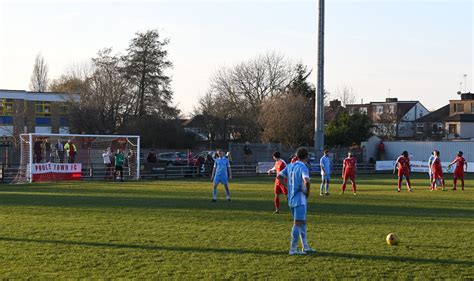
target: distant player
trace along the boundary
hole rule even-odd
[[[464,191],[464,171],[467,170],[467,162],[463,156],[463,152],[459,151],[456,158],[447,166],[450,167],[455,164],[456,164],[453,180],[453,189],[451,190],[456,190],[457,184],[457,179],[461,180],[462,191]]]
[[[329,195],[329,186],[331,171],[331,165],[329,155],[328,157],[329,152],[328,150],[324,150],[324,154],[321,158],[320,161],[321,177],[320,196],[325,195]]]
[[[440,180],[442,185],[443,191],[446,191],[444,178],[440,157],[440,152],[437,150],[435,150],[435,159],[434,159],[431,167],[433,175],[432,183],[431,187],[431,191],[436,190],[438,189],[435,186],[437,180]]]
[[[115,158],[115,165],[114,178],[114,182],[116,179],[117,173],[120,174],[120,181],[124,182],[123,181],[123,165],[125,157],[125,156],[119,148],[114,156]]]
[[[431,190],[431,186],[433,179],[433,175],[431,167],[436,156],[435,157],[436,152],[434,151],[433,151],[429,158],[428,163],[428,167],[430,182],[430,188]],[[435,187],[437,190],[437,180],[435,183]]]
[[[288,190],[288,203],[292,213],[294,221],[291,233],[291,240],[289,254],[292,255],[302,255],[308,253],[313,253],[316,251],[310,247],[307,240],[306,226],[307,198],[310,193],[310,181],[309,170],[306,165],[308,158],[308,151],[304,148],[299,148],[297,151],[298,161],[294,163],[290,163],[284,170],[279,173],[278,177],[280,181]],[[303,251],[297,251],[297,245],[300,238],[303,246]],[[284,180],[287,179],[288,183]]]
[[[214,161],[213,169],[212,171],[211,180],[213,183],[213,197],[212,202],[217,202],[217,187],[219,183],[223,184],[225,188],[226,195],[227,201],[231,201],[229,188],[228,185],[228,180],[233,178],[232,177],[231,169],[229,160],[225,156],[223,150],[219,149],[217,153],[218,157]]]
[[[395,174],[395,169],[399,168],[398,169],[398,180],[397,191],[400,192],[401,190],[401,186],[403,179],[404,176],[406,181],[407,187],[409,192],[412,192],[410,180],[410,162],[409,155],[407,151],[404,151],[401,156],[399,156],[395,162],[394,171],[393,169],[393,174]]]
[[[274,201],[275,210],[272,214],[278,214],[280,209],[280,195],[283,194],[287,197],[288,192],[284,185],[279,181],[278,174],[286,167],[286,163],[282,158],[281,160],[281,156],[280,152],[274,152],[273,155],[273,159],[275,163],[274,167],[267,172],[270,176],[275,171],[277,176],[275,180],[274,193],[275,194]]]
[[[356,195],[356,184],[355,180],[356,170],[357,169],[356,165],[356,161],[352,154],[352,152],[348,152],[348,157],[343,160],[342,176],[343,182],[341,188],[341,195],[344,194],[346,187],[347,180],[350,179],[351,181],[353,194]]]

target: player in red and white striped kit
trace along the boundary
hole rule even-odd
[[[356,159],[353,157],[352,152],[348,152],[348,157],[343,160],[342,176],[343,182],[341,188],[341,195],[344,194],[346,187],[347,180],[350,179],[352,184],[352,190],[354,195],[356,195],[356,184],[355,180],[356,170]]]
[[[395,174],[395,169],[398,168],[398,187],[397,191],[400,192],[401,190],[401,184],[403,180],[403,177],[405,177],[408,190],[410,192],[412,191],[411,187],[410,178],[410,162],[409,155],[407,151],[404,151],[401,156],[399,156],[395,162],[394,171],[393,169],[393,174]]]
[[[285,161],[281,158],[280,152],[274,152],[273,154],[273,158],[275,162],[275,164],[273,168],[269,170],[268,171],[269,176],[272,172],[276,172],[277,178],[275,179],[274,194],[275,192],[274,202],[275,210],[273,214],[278,214],[280,209],[280,195],[283,194],[287,197],[288,192],[284,185],[283,184],[278,177],[279,173],[287,166]]]
[[[453,180],[453,189],[451,190],[456,190],[457,184],[457,179],[461,180],[462,191],[464,191],[464,174],[465,168],[467,171],[467,162],[463,156],[463,152],[459,151],[456,158],[447,166],[450,167],[455,164],[456,164]]]

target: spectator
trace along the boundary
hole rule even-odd
[[[130,177],[131,176],[133,171],[134,171],[135,165],[135,154],[133,150],[134,149],[130,149],[130,150],[127,155],[127,160],[129,172]]]
[[[246,142],[244,146],[244,161],[246,165],[250,165],[252,160],[252,151],[249,146],[250,145],[249,142]]]
[[[46,138],[44,143],[45,151],[45,162],[47,163],[51,162],[51,143],[50,143],[48,138]]]
[[[385,146],[383,140],[381,140],[380,144],[378,146],[379,157],[381,161],[385,160]]]
[[[118,172],[120,175],[120,181],[124,182],[123,181],[123,164],[125,157],[121,150],[119,149],[118,149],[116,154],[115,155],[115,166],[114,179],[115,182],[116,178]]]
[[[67,140],[69,141],[65,144],[64,149],[66,151],[68,159],[68,163],[75,163],[75,156],[77,153],[77,149],[76,145],[71,141],[73,140]]]
[[[188,149],[188,156],[187,154],[188,162],[188,166],[193,166],[194,164],[193,154],[192,150]]]
[[[150,163],[157,163],[157,156],[154,150],[152,150],[154,149],[150,150],[147,156],[147,162]]]
[[[42,141],[38,139],[36,139],[34,143],[33,150],[35,155],[34,162],[36,163],[40,163],[42,159]]]
[[[59,163],[63,163],[64,161],[64,146],[61,141],[62,140],[58,139],[56,145],[55,143],[56,154],[58,158]]]
[[[200,176],[205,170],[205,160],[206,160],[203,156],[199,156],[196,160],[194,164],[197,168],[197,175]]]
[[[105,179],[110,179],[111,174],[112,172],[112,168],[111,157],[112,153],[110,152],[110,148],[108,148],[104,150],[102,155],[103,159],[103,162],[105,166]]]
[[[226,154],[226,158],[228,159],[230,164],[232,164],[233,161],[232,156],[229,150]]]

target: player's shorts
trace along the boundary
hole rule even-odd
[[[456,179],[464,179],[464,170],[455,170],[453,178]]]
[[[293,216],[294,220],[301,220],[306,221],[306,209],[307,211],[306,205],[298,205],[300,206],[292,207],[290,208]]]
[[[403,176],[406,178],[409,178],[410,176],[409,170],[405,169],[399,169],[398,172],[398,176],[399,178]]]
[[[288,190],[282,185],[284,184],[279,183],[275,183],[274,192],[276,194],[282,194],[286,195],[288,194]]]
[[[433,176],[434,179],[443,178],[444,178],[443,172],[441,171],[434,171]]]
[[[330,174],[323,174],[325,175],[321,175],[322,182],[323,181],[327,181],[325,180],[329,181],[330,179]]]
[[[344,173],[343,179],[345,180],[349,179],[353,181],[355,180],[355,173],[351,172],[347,173]]]
[[[213,182],[214,184],[218,184],[220,183],[225,185],[228,184],[228,177],[224,175],[216,175],[214,178]]]
[[[115,166],[115,170],[118,171],[123,171],[123,166]]]

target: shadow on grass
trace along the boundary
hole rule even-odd
[[[11,242],[28,243],[49,244],[71,246],[96,247],[122,249],[134,249],[152,251],[164,251],[188,253],[206,253],[229,254],[248,254],[270,256],[281,256],[288,255],[286,251],[253,250],[245,249],[217,248],[202,248],[190,247],[170,246],[148,245],[120,244],[116,243],[94,242],[70,241],[56,240],[23,238],[3,237],[0,236],[0,241]],[[474,261],[469,261],[446,259],[435,259],[399,256],[381,256],[333,252],[318,251],[317,253],[310,256],[319,257],[350,259],[359,259],[381,261],[406,262],[415,263],[447,264],[469,266],[474,266]]]
[[[267,206],[263,200],[238,199],[230,202],[219,201],[213,204],[209,198],[197,197],[178,198],[174,197],[167,198],[151,197],[109,196],[65,195],[37,194],[21,194],[23,193],[11,194],[5,193],[0,196],[0,206],[26,206],[76,208],[111,208],[162,209],[180,209],[192,211],[198,209],[202,210],[239,211],[268,212],[271,203],[270,200]],[[391,216],[432,217],[435,213],[437,218],[473,218],[471,209],[438,208],[418,207],[408,205],[402,206],[393,206],[347,203],[329,203],[311,204],[309,208],[309,213],[324,214],[352,215]]]

